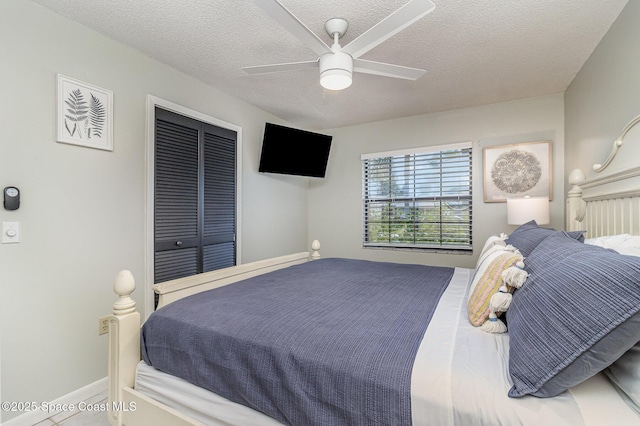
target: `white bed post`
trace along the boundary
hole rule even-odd
[[[130,296],[135,289],[135,281],[130,271],[122,270],[116,277],[114,284],[114,291],[120,297],[113,305],[113,315],[109,317],[109,348],[108,371],[109,382],[108,399],[108,414],[110,425],[123,425],[122,411],[117,409],[124,401],[122,389],[127,387],[133,388],[136,366],[140,359],[140,314],[135,310],[136,304]]]
[[[571,189],[568,193],[566,217],[566,231],[573,231],[584,229],[583,221],[585,214],[586,204],[582,198],[582,190],[579,185],[585,180],[585,174],[579,169],[575,169],[570,174],[568,180],[569,184],[573,185]]]
[[[310,257],[311,260],[316,260],[320,258],[321,257],[319,251],[321,247],[320,243],[318,240],[314,240],[312,243],[311,247],[313,251]]]

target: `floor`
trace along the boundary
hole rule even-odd
[[[105,391],[92,397],[77,405],[83,407],[83,412],[77,406],[75,411],[64,411],[57,413],[45,420],[34,425],[35,426],[109,426],[105,404],[107,404],[107,392]]]

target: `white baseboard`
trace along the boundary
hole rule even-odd
[[[108,381],[106,377],[95,382],[76,390],[53,401],[48,402],[49,405],[68,404],[76,405],[79,403],[108,389]],[[56,414],[57,413],[48,413],[44,411],[39,410],[35,411],[27,412],[5,422],[1,422],[3,426],[32,426]]]

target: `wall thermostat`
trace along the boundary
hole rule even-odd
[[[20,205],[20,193],[17,187],[8,186],[10,187],[5,187],[3,192],[4,194],[4,208],[7,210],[17,210]]]

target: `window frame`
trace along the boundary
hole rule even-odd
[[[472,254],[473,244],[472,230],[473,226],[473,151],[471,141],[451,144],[365,154],[361,154],[362,170],[362,213],[363,223],[362,248],[375,249],[425,251],[445,253]],[[371,241],[371,225],[378,222],[383,228],[388,225],[388,241]],[[376,183],[374,161],[378,161],[378,168],[384,170],[387,166],[380,167],[380,162],[384,161],[388,163],[387,175],[382,171],[383,178],[377,181],[377,188],[372,188],[372,183]],[[450,159],[456,160],[463,159],[464,169],[442,173]],[[459,211],[466,211],[462,216],[463,221],[447,221],[446,217]],[[439,217],[437,222],[415,219],[434,213]],[[371,216],[375,206],[382,217],[380,221],[372,221]],[[435,168],[425,165],[439,156],[439,171]],[[461,202],[465,207],[458,209],[452,208],[452,202]],[[380,190],[385,176],[388,180],[388,188]],[[433,177],[439,176],[439,186],[434,187]],[[393,234],[393,227],[401,229],[402,235]],[[410,188],[409,194],[399,194],[407,189],[407,181]],[[438,195],[425,194],[435,189]],[[455,153],[459,154],[447,158],[446,153]],[[426,207],[429,203],[438,205],[434,208]],[[452,241],[462,236],[460,244]],[[457,179],[456,183],[451,183],[447,178]],[[446,229],[459,229],[447,234]],[[463,180],[460,186],[460,176],[466,176]],[[393,240],[393,236],[398,236],[399,240]],[[379,194],[386,191],[386,196]],[[389,211],[381,212],[386,207]],[[408,218],[403,217],[408,211]],[[407,235],[411,241],[406,240]],[[405,186],[399,185],[404,182]]]

